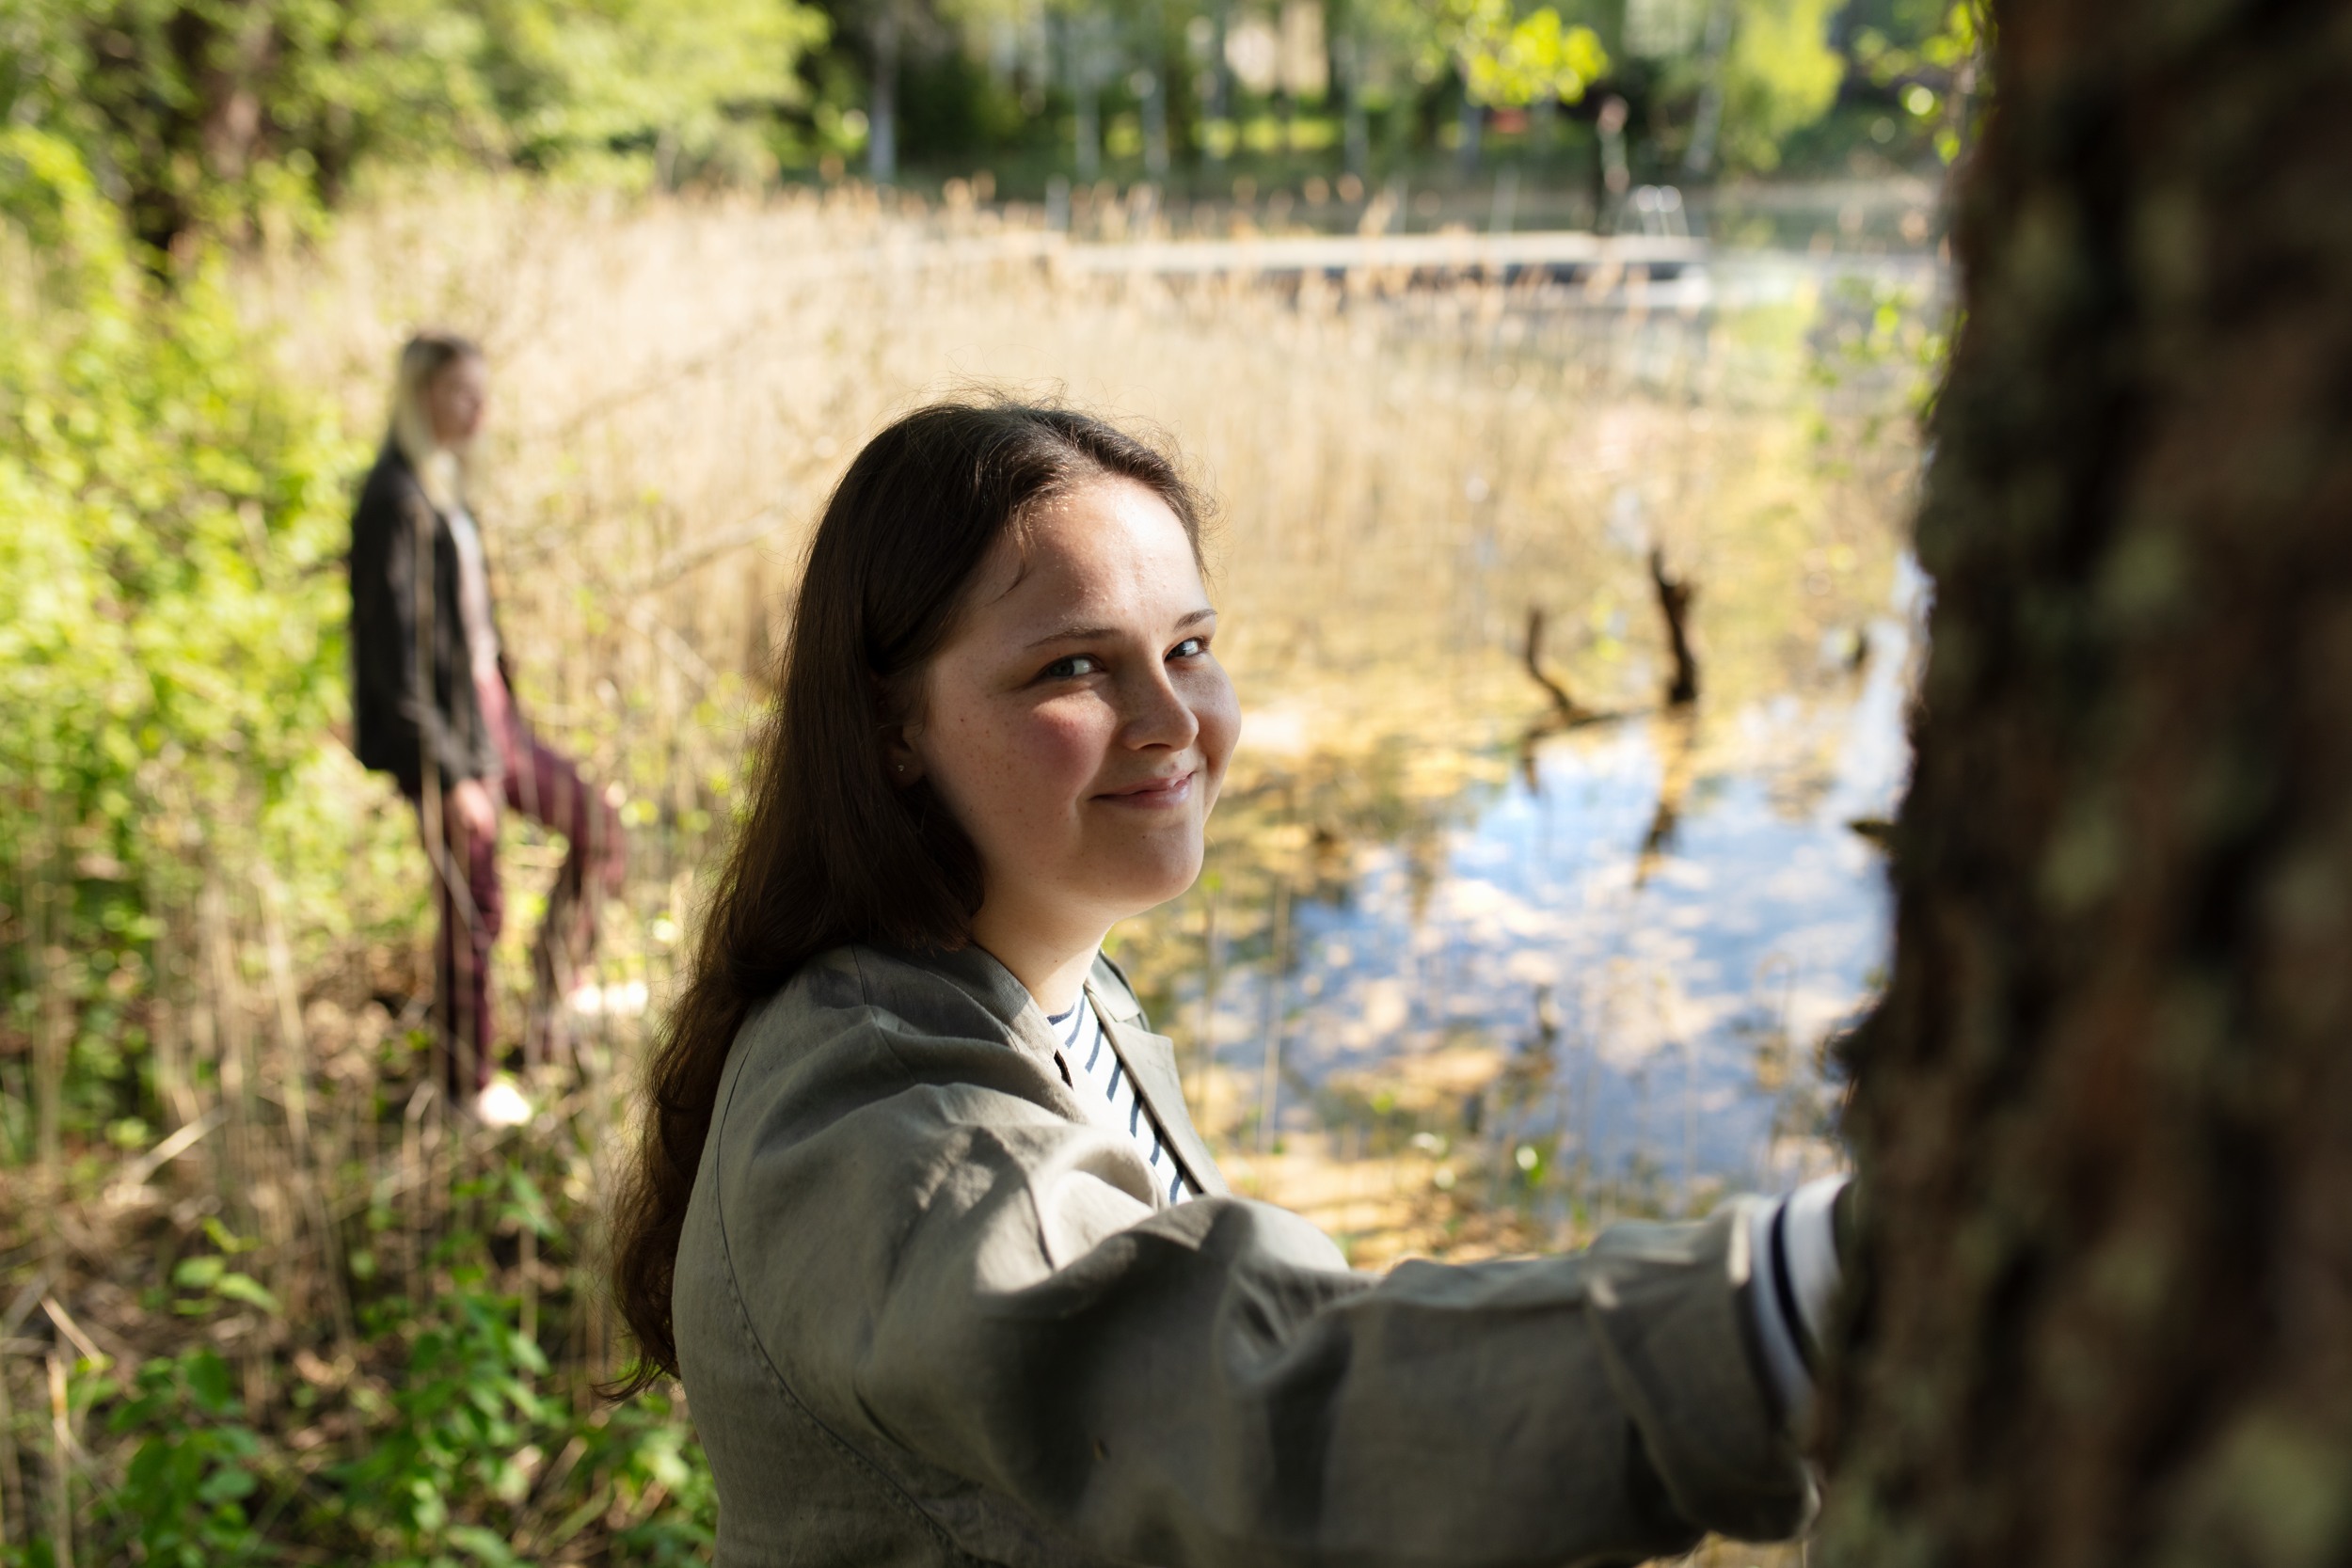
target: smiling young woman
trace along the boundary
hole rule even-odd
[[[719,1487],[719,1563],[1519,1563],[1625,1561],[1686,1549],[1708,1528],[1757,1540],[1799,1528],[1811,1497],[1789,1434],[1836,1282],[1832,1183],[1683,1225],[1617,1227],[1582,1256],[1359,1275],[1304,1220],[1230,1194],[1184,1107],[1170,1051],[1099,947],[1109,927],[1189,886],[1240,723],[1200,567],[1200,503],[1164,454],[1102,422],[1061,409],[950,404],[915,412],[875,437],[845,474],[813,538],[754,798],[651,1071],[649,1123],[616,1223],[615,1289],[643,1352],[632,1387],[680,1375]]]
[[[1041,498],[974,573],[952,637],[927,667],[887,750],[902,785],[929,784],[977,850],[985,893],[970,934],[1054,1014],[1067,1010],[1110,925],[1184,893],[1200,870],[1204,830],[1241,722],[1234,692],[1211,650],[1216,624],[1195,552],[1195,531],[1171,503],[1182,492],[1111,471],[1073,475],[1059,492]]]

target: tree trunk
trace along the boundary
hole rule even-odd
[[[2352,1561],[2352,428],[2351,14],[2332,4],[2018,0],[1996,7],[1993,116],[1962,185],[1965,321],[1940,408],[1917,547],[1937,585],[1912,787],[1894,842],[1898,943],[1886,999],[1853,1043],[1851,1128],[1864,1181],[1859,1292],[1820,1433],[1831,1474],[1820,1561],[1838,1565],[2311,1565]]]
[[[1684,172],[1688,178],[1703,178],[1711,171],[1717,152],[1724,106],[1726,57],[1734,24],[1732,0],[1715,0],[1708,11],[1703,45],[1703,81],[1692,134],[1685,154]]]
[[[1363,98],[1363,44],[1353,32],[1340,35],[1333,52],[1335,74],[1342,95],[1343,166],[1345,172],[1368,182],[1370,176],[1370,137],[1367,115]]]
[[[897,0],[883,0],[873,17],[871,38],[873,56],[869,123],[869,177],[877,185],[889,183],[896,179],[898,150],[897,103],[900,58],[900,23]]]
[[[1212,9],[1213,30],[1207,71],[1207,93],[1203,110],[1204,131],[1211,127],[1226,132],[1231,115],[1231,71],[1227,55],[1231,8],[1227,0],[1220,0]],[[1222,135],[1204,135],[1203,149],[1210,165],[1223,164],[1227,155],[1227,144]]]
[[[1149,64],[1138,76],[1143,91],[1141,104],[1145,168],[1150,178],[1156,182],[1165,182],[1170,170],[1170,147],[1167,64],[1162,49],[1163,25],[1155,7],[1148,29]]]
[[[1076,179],[1082,182],[1091,182],[1099,176],[1101,146],[1099,102],[1104,52],[1095,16],[1083,11],[1068,20],[1069,63],[1074,103],[1073,125],[1073,158]]]

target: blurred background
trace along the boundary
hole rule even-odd
[[[726,831],[808,527],[859,443],[923,398],[983,388],[1068,399],[1165,437],[1219,499],[1214,581],[1248,724],[1198,888],[1113,934],[1236,1188],[1301,1208],[1365,1266],[1574,1245],[1616,1216],[1683,1214],[1835,1166],[1836,1037],[1880,984],[1889,917],[1879,844],[1899,792],[1924,586],[1905,549],[1924,400],[1940,369],[1948,308],[1941,191],[1981,96],[1971,11],[1924,0],[1301,0],[1044,5],[1004,0],[0,0],[0,1562],[661,1562],[700,1558],[712,1500],[678,1402],[596,1399],[628,1354],[598,1284],[601,1211],[633,1125],[632,1088]],[[510,1132],[454,1117],[432,1072],[432,914],[412,810],[350,756],[344,549],[404,338],[431,325],[485,345],[493,401],[472,487],[523,709],[607,787],[630,832],[631,881],[547,1047],[520,1063],[537,1115]],[[515,1021],[532,1006],[527,939],[562,844],[511,826],[501,844],[514,910],[495,980]]]

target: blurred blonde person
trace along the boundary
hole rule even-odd
[[[565,971],[585,958],[595,941],[597,895],[621,889],[623,840],[612,810],[574,764],[530,731],[513,700],[482,539],[465,493],[469,454],[487,415],[488,367],[476,345],[452,333],[421,332],[405,343],[399,358],[389,434],[354,512],[350,567],[355,750],[364,766],[391,774],[418,812],[438,911],[437,1020],[443,1085],[490,1125],[514,1125],[530,1112],[514,1083],[497,1072],[500,1053],[489,981],[490,954],[503,924],[504,903],[495,850],[502,804],[564,835],[570,844],[532,953],[543,1008],[554,1005]]]

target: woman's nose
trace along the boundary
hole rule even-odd
[[[1200,728],[1192,705],[1169,680],[1164,667],[1155,665],[1129,684],[1120,735],[1123,744],[1138,750],[1165,747],[1177,751],[1192,744]]]

